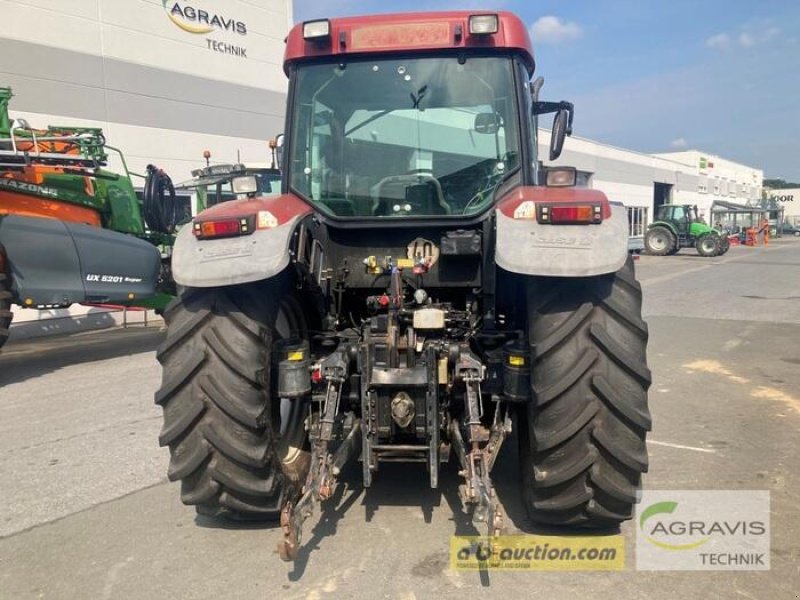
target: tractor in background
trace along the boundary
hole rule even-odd
[[[725,254],[729,249],[730,243],[726,234],[708,225],[699,217],[696,205],[682,205],[664,204],[657,209],[655,220],[650,224],[646,233],[644,243],[647,253],[656,256],[674,255],[684,248],[692,247],[696,249],[699,255],[705,257],[712,257]]]
[[[174,185],[177,192],[184,191],[196,194],[196,212],[200,212],[220,203],[241,198],[244,193],[240,190],[233,185],[243,177],[254,177],[255,190],[251,192],[244,192],[245,196],[249,193],[264,196],[279,195],[281,187],[281,174],[273,160],[273,164],[255,163],[217,164],[193,170],[191,179]],[[207,151],[204,155],[207,161],[211,156]]]
[[[50,126],[45,129],[35,129],[22,119],[12,120],[8,111],[11,89],[0,87],[0,346],[7,340],[12,316],[11,303],[34,309],[64,308],[76,303],[126,303],[160,309],[164,307],[176,292],[169,267],[177,216],[174,190],[168,176],[151,165],[145,178],[143,201],[137,197],[122,153],[107,144],[101,128]],[[110,151],[116,153],[125,173],[116,173],[106,169]]]

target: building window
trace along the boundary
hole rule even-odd
[[[629,237],[639,237],[644,236],[648,222],[648,207],[627,207],[629,226]]]

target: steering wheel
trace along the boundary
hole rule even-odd
[[[429,182],[433,183],[436,193],[436,199],[439,206],[446,215],[452,214],[452,209],[445,199],[441,184],[437,178],[428,172],[419,171],[401,175],[388,176],[382,179],[374,186],[372,193],[372,198],[373,202],[371,211],[373,215],[377,215],[381,205],[383,187],[387,185],[393,185],[402,184],[411,185]]]

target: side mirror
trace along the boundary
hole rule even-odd
[[[572,126],[574,115],[574,108],[573,104],[565,101],[557,102],[533,101],[532,114],[537,115],[552,113],[556,113],[553,124],[550,148],[550,160],[552,161],[558,158],[562,151],[565,137],[572,134]]]
[[[569,112],[565,109],[559,109],[554,118],[550,146],[549,159],[552,161],[556,160],[562,153],[564,142],[569,130]]]
[[[246,175],[235,177],[231,180],[231,185],[233,193],[237,195],[252,195],[258,193],[258,183],[255,175]]]
[[[476,114],[474,124],[474,129],[476,133],[487,134],[496,134],[502,126],[502,117],[497,113],[493,112],[491,113],[482,113]]]
[[[283,162],[284,134],[280,132],[274,139],[270,140],[269,145],[272,152],[272,168],[281,170]]]

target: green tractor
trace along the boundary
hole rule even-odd
[[[196,194],[196,210],[199,212],[223,202],[244,198],[248,195],[256,195],[260,197],[280,195],[281,174],[274,161],[271,166],[266,163],[246,163],[209,165],[192,171],[192,179],[176,184],[174,189],[179,192],[187,191]],[[252,189],[241,190],[237,186],[246,180],[242,178],[247,178],[246,183],[251,185]]]
[[[694,247],[700,256],[707,257],[712,257],[724,254],[728,251],[730,246],[727,236],[722,232],[709,226],[698,217],[697,205],[674,205],[668,204],[660,206],[657,210],[655,221],[650,225],[645,236],[645,248],[648,254],[658,256],[673,255],[683,248]]]

